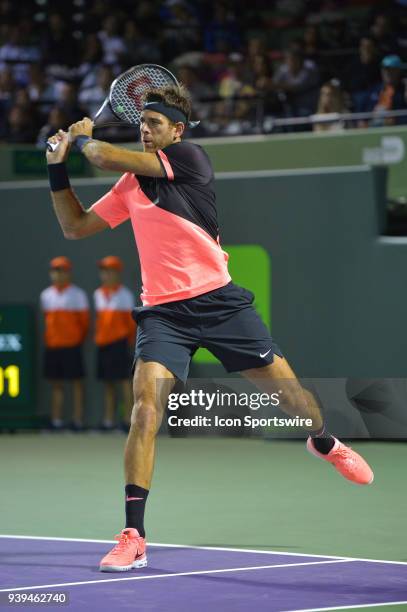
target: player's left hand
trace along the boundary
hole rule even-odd
[[[82,120],[75,123],[70,126],[68,131],[69,135],[69,139],[72,144],[79,135],[84,135],[92,137],[93,127],[93,122],[89,117],[84,117]]]

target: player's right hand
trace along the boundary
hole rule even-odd
[[[56,134],[48,139],[51,142],[55,144],[58,143],[58,146],[55,151],[49,151],[47,150],[46,154],[47,164],[54,164],[66,161],[68,156],[71,144],[68,137],[68,133],[60,129]]]

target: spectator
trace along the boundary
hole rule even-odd
[[[227,4],[218,0],[214,6],[214,13],[213,18],[208,24],[204,33],[204,47],[207,52],[212,53],[229,53],[235,51],[239,51],[241,46],[241,39],[236,18],[228,9]]]
[[[105,65],[99,67],[97,73],[97,83],[95,86],[81,90],[79,94],[79,103],[85,110],[85,114],[92,117],[94,116],[101,106],[109,91],[111,83],[114,79],[114,75],[111,67]]]
[[[78,103],[77,96],[77,87],[75,84],[67,82],[61,82],[57,89],[57,104],[66,115],[69,125],[83,118],[86,114],[86,110]]]
[[[142,27],[144,35],[152,38],[156,36],[157,31],[157,27],[161,26],[161,22],[159,14],[159,5],[158,5],[150,0],[139,0],[134,6],[134,12],[133,12],[136,23]]]
[[[13,105],[20,107],[29,118],[33,133],[35,134],[39,128],[41,121],[39,117],[37,108],[30,99],[29,94],[27,88],[18,88],[15,92],[13,100]]]
[[[56,100],[56,92],[55,85],[51,80],[47,78],[45,68],[44,66],[38,63],[31,64],[29,73],[30,75],[29,83],[27,89],[30,100],[38,105],[37,108],[42,115],[46,116],[49,112]]]
[[[163,20],[162,26],[162,34],[163,56],[167,58],[172,59],[188,51],[196,50],[201,47],[200,30],[198,21],[194,14],[193,4],[189,3],[184,0],[167,0],[163,8],[160,13]]]
[[[247,43],[247,57],[249,62],[252,62],[254,57],[259,55],[263,55],[267,53],[267,45],[264,37],[257,35],[250,37]]]
[[[331,80],[323,85],[320,90],[317,111],[317,115],[334,115],[347,112],[347,109],[345,101],[345,95],[341,88],[340,83],[335,80]],[[336,131],[345,129],[345,123],[339,119],[337,121],[318,123],[313,123],[313,131]]]
[[[147,36],[135,21],[127,21],[125,25],[124,34],[124,40],[126,48],[126,60],[129,65],[135,65],[141,63],[160,63],[161,59],[161,53],[158,41],[154,38]]]
[[[379,53],[375,41],[370,37],[363,37],[359,43],[359,50],[358,57],[350,63],[346,71],[344,80],[347,88],[351,95],[353,112],[365,112],[368,106],[372,91],[376,89],[381,80]]]
[[[263,114],[266,115],[273,116],[281,114],[283,109],[281,102],[276,92],[273,87],[273,73],[271,60],[267,54],[258,54],[252,58],[251,69],[252,75],[252,84],[255,95],[263,99]]]
[[[394,31],[392,21],[390,15],[386,13],[379,13],[375,18],[370,29],[370,34],[375,41],[380,55],[381,56],[398,52],[396,32]]]
[[[214,94],[214,93],[211,87],[200,79],[196,71],[189,66],[181,66],[178,70],[177,75],[180,82],[187,87],[190,94],[193,108],[196,119],[202,120],[208,117],[210,109],[208,103],[205,104],[205,99],[210,99]]]
[[[50,260],[50,277],[53,284],[43,291],[40,297],[41,308],[44,314],[45,324],[44,377],[51,383],[51,407],[50,426],[52,430],[60,430],[64,428],[63,415],[63,407],[65,396],[64,382],[73,387],[73,408],[71,428],[75,432],[83,430],[83,416],[84,394],[83,382],[84,370],[82,352],[82,346],[87,334],[89,323],[89,308],[87,296],[83,290],[72,284],[71,276],[72,272],[72,264],[67,257],[61,256]]]
[[[0,24],[6,25],[15,21],[16,17],[16,8],[15,4],[10,0],[3,0],[0,4]]]
[[[80,89],[86,89],[96,86],[97,82],[97,73],[98,69],[103,63],[103,48],[100,39],[96,33],[92,33],[87,35],[84,42],[82,58],[81,62],[76,72],[76,76],[81,82]]]
[[[107,256],[99,262],[101,285],[94,293],[94,301],[96,312],[96,322],[95,341],[97,348],[97,376],[104,384],[105,408],[102,429],[107,430],[114,430],[114,424],[116,408],[115,396],[116,384],[120,389],[124,404],[124,413],[122,417],[122,426],[125,430],[129,429],[132,406],[132,392],[130,380],[131,374],[131,360],[130,349],[134,349],[136,326],[131,314],[135,304],[132,292],[122,284],[121,275],[123,268],[123,264],[120,258],[115,256]]]
[[[320,59],[320,55],[321,51],[325,49],[325,44],[323,43],[319,28],[317,25],[310,24],[305,28],[303,36],[302,45],[302,50],[305,58],[316,62]]]
[[[246,64],[243,59],[242,55],[235,53],[237,54],[231,54],[226,69],[220,77],[218,89],[219,97],[227,99],[237,96],[247,78],[247,69]]]
[[[24,108],[28,115],[32,116],[33,109],[31,101],[29,95],[28,90],[25,88],[19,87],[21,88],[17,88],[14,94],[13,102],[17,105]]]
[[[55,105],[50,111],[47,122],[40,130],[38,134],[36,143],[38,148],[44,148],[46,141],[52,136],[60,129],[66,130],[69,127],[70,123],[66,114],[63,109]]]
[[[124,56],[126,52],[126,48],[123,37],[119,33],[119,23],[116,15],[112,14],[104,19],[102,28],[99,32],[98,36],[102,46],[103,52],[103,63],[111,65],[119,70]]]
[[[407,4],[406,0],[399,0],[397,9],[396,18],[395,29],[397,29],[396,37],[396,41],[397,47],[404,58],[407,50]]]
[[[106,16],[107,8],[110,12],[112,9],[111,3],[112,4],[111,0],[94,0],[90,2],[90,6],[87,8],[85,16],[87,22],[86,26],[88,31],[94,30],[96,26],[95,24],[100,24]]]
[[[245,131],[261,131],[263,124],[265,118],[275,116],[282,113],[282,106],[278,96],[273,87],[272,70],[271,62],[267,54],[260,54],[251,58],[251,68],[247,82],[242,85],[238,93],[240,99],[235,104],[235,108],[234,117],[244,124]]]
[[[336,12],[333,12],[327,20],[323,30],[324,34],[323,38],[324,46],[327,50],[341,52],[347,49],[352,49],[354,46],[354,40],[348,27],[348,23],[344,14]]]
[[[16,85],[11,68],[8,66],[0,70],[0,101],[5,102],[10,102],[16,89]]]
[[[14,26],[9,29],[7,42],[0,47],[0,70],[2,70],[8,65],[10,65],[14,78],[18,85],[25,87],[28,83],[29,79],[29,64],[40,60],[40,53],[39,49],[29,43],[26,37],[25,30],[18,26]]]
[[[399,56],[395,55],[390,55],[383,58],[381,63],[382,69],[382,82],[380,87],[372,95],[373,111],[378,115],[372,122],[373,125],[391,125],[403,123],[407,123],[407,116],[399,119],[393,118],[380,118],[382,111],[399,110],[407,109],[406,98],[405,83],[402,78],[402,71],[407,68],[407,65],[402,62]]]
[[[273,87],[282,96],[285,112],[289,116],[306,116],[312,114],[315,110],[318,97],[319,73],[314,63],[309,60],[305,60],[300,52],[293,49],[286,52],[284,61],[278,70],[273,80]]]
[[[10,68],[7,67],[0,71],[0,135],[4,135],[6,130],[7,120],[7,115],[10,108],[12,106],[14,93],[16,88],[16,85]]]
[[[60,13],[54,12],[49,15],[47,29],[43,37],[42,44],[42,49],[44,62],[48,65],[59,66],[64,66],[68,67],[76,65],[78,61],[76,41],[72,35],[70,25]]]
[[[228,64],[219,81],[218,89],[218,93],[222,101],[216,103],[213,108],[213,122],[209,127],[210,131],[216,133],[220,132],[230,135],[240,134],[243,131],[239,121],[239,114],[235,98],[239,95],[245,82],[246,76],[246,65],[241,54],[231,54]]]
[[[8,113],[7,121],[3,129],[2,139],[11,144],[20,144],[33,142],[36,130],[35,126],[32,122],[32,119],[27,111],[25,106],[18,105],[16,104],[11,107]]]

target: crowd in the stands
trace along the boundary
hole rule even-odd
[[[407,0],[251,0],[139,0],[76,0],[67,4],[51,0],[26,0],[22,3],[0,0],[0,142],[43,144],[48,136],[85,116],[92,116],[104,100],[114,77],[132,65],[146,62],[166,65],[189,88],[193,103],[193,118],[202,120],[193,136],[221,136],[310,129],[328,130],[407,123],[407,97],[405,89],[405,61],[407,57]],[[137,139],[137,130],[106,128],[98,135],[113,140]],[[294,117],[315,117],[312,123],[283,126],[279,120]],[[356,117],[350,121],[335,115],[344,113],[373,113]],[[389,117],[383,111],[405,111]]]

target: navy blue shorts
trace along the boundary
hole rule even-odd
[[[46,348],[43,357],[43,374],[46,379],[53,380],[73,380],[83,378],[85,373],[83,362],[82,347],[80,344],[79,346],[58,348]]]
[[[97,350],[97,378],[100,380],[113,381],[129,379],[131,376],[131,355],[127,339],[122,339],[115,342],[103,346],[99,346]]]
[[[206,348],[221,361],[227,372],[233,372],[265,366],[273,362],[274,353],[283,357],[280,349],[274,342],[267,328],[253,306],[254,294],[230,281],[228,285],[196,297],[155,306],[147,306],[135,308],[132,314],[138,325],[137,339],[133,369],[139,357],[145,361],[155,361],[161,363],[185,384],[188,375],[190,362],[193,355],[200,346]]]

